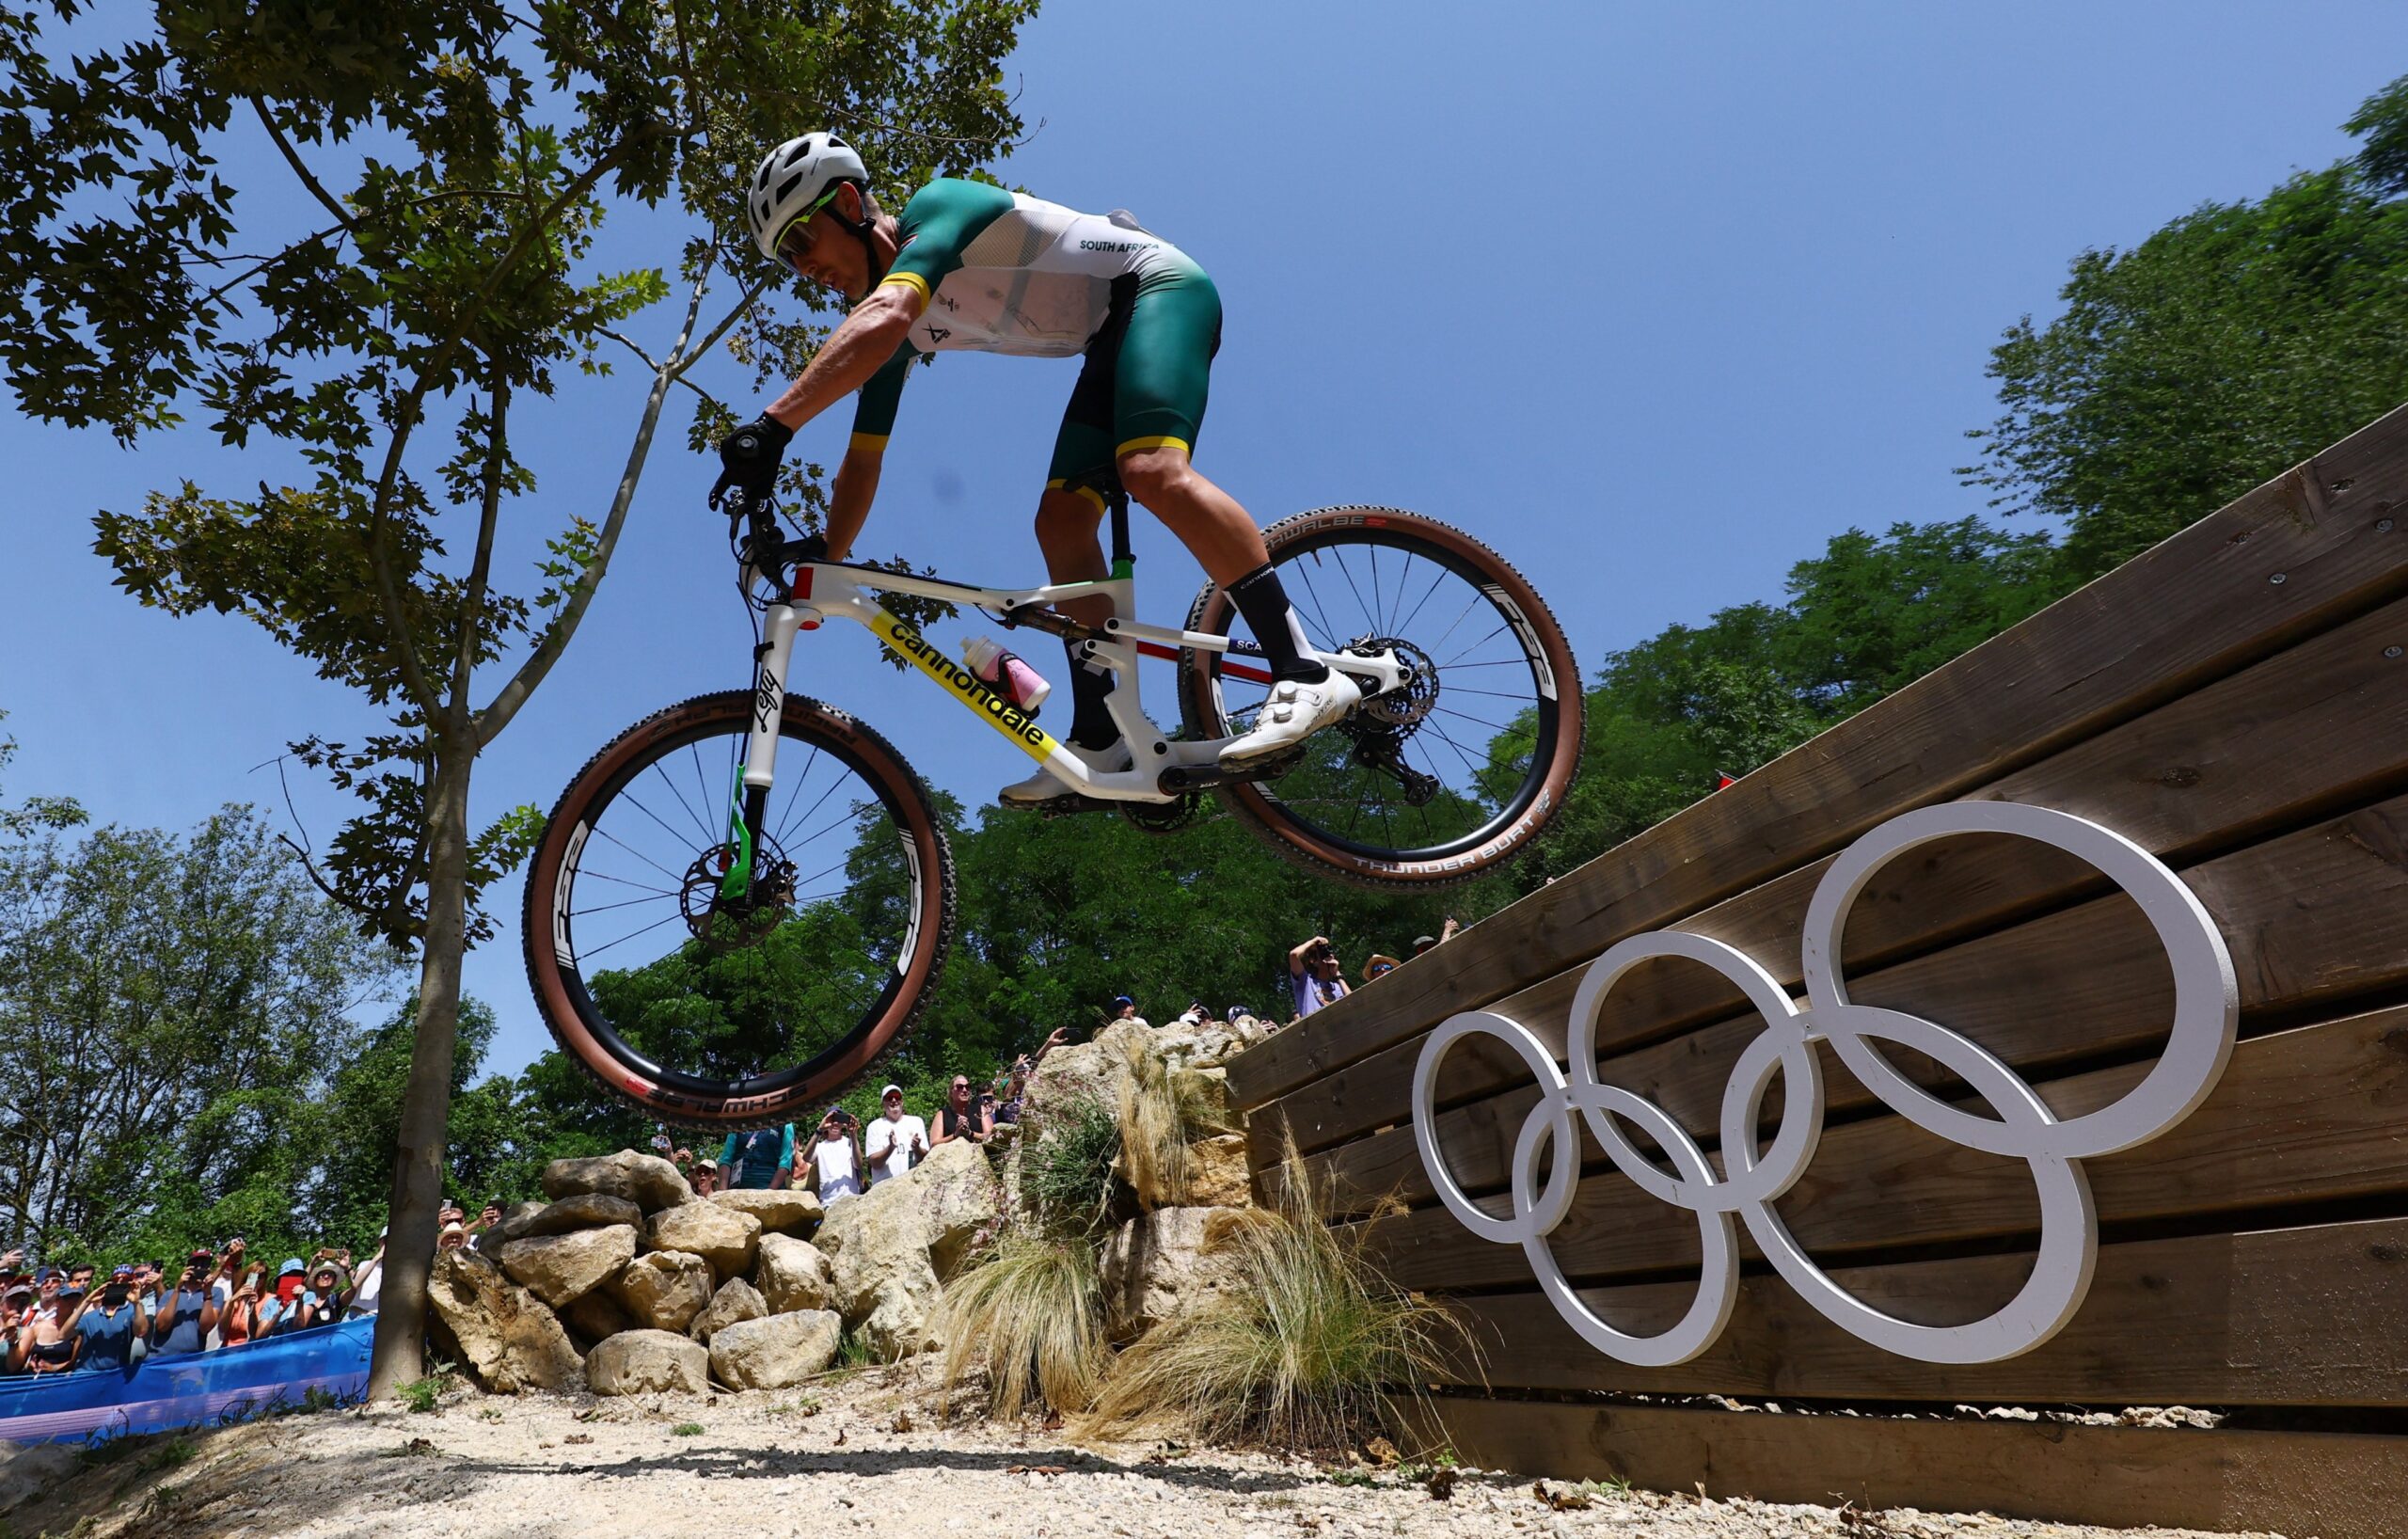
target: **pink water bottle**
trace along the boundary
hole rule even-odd
[[[974,674],[1003,696],[1034,716],[1052,690],[1050,684],[1024,660],[990,638],[966,637],[962,644],[963,658]]]

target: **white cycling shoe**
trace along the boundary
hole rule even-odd
[[[1082,794],[1077,789],[1040,766],[1035,774],[1021,782],[1003,787],[997,794],[997,801],[1007,807],[1033,808]],[[1063,747],[1081,761],[1090,772],[1100,774],[1126,770],[1133,767],[1133,754],[1124,739],[1102,749],[1091,750],[1065,741]]]
[[[1259,714],[1255,728],[1224,746],[1217,758],[1226,769],[1277,755],[1300,744],[1314,733],[1342,719],[1362,700],[1362,691],[1353,679],[1332,668],[1323,680],[1313,682],[1285,680],[1275,683]]]

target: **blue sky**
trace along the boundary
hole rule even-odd
[[[1077,208],[1127,207],[1213,273],[1228,317],[1197,462],[1267,522],[1295,510],[1355,500],[1414,507],[1479,532],[1548,594],[1584,666],[1671,623],[1778,594],[1784,571],[1845,528],[1962,516],[1984,504],[1951,473],[1994,412],[1986,351],[2021,313],[2051,314],[2067,261],[2085,246],[2128,245],[2201,201],[2240,199],[2350,152],[2337,123],[2408,64],[2408,9],[2394,4],[1499,6],[1051,0],[1012,61],[1032,138],[998,173]],[[149,438],[135,449],[0,414],[0,453],[11,467],[0,532],[0,706],[22,751],[1,791],[76,795],[103,820],[182,829],[230,800],[282,811],[269,760],[308,732],[357,733],[371,719],[239,620],[167,620],[119,595],[90,545],[89,517],[189,478],[229,495],[295,473],[281,451],[227,452],[197,429]],[[476,815],[551,799],[595,746],[658,705],[746,682],[749,635],[678,416],[656,452],[611,575],[568,658],[477,770]],[[1074,364],[954,355],[912,381],[863,552],[907,552],[969,580],[1038,581],[1028,521]],[[868,638],[848,630],[805,641],[792,681],[881,727],[931,781],[975,805],[1026,765],[937,695],[875,666]],[[572,380],[539,421],[522,404],[520,450],[542,480],[509,533],[520,568],[562,518],[604,508],[642,401],[640,380]],[[501,1017],[493,1068],[515,1069],[547,1044],[517,960],[515,880],[492,895],[504,935],[468,959],[467,985]],[[1148,618],[1175,619],[1200,578],[1180,549],[1141,516],[1137,542]],[[634,213],[610,226],[602,255],[618,265],[670,260],[683,228]],[[323,842],[344,803],[297,774],[300,819]],[[796,452],[833,458],[850,412],[805,428]],[[721,393],[742,388],[730,363],[698,376]],[[656,312],[632,328],[658,341],[675,318]],[[1157,716],[1175,716],[1163,677],[1147,681]]]

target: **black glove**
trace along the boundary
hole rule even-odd
[[[772,490],[784,451],[794,436],[793,431],[766,413],[730,434],[718,445],[723,468],[709,496],[709,505],[717,510],[730,490],[741,491],[749,500],[760,500]]]

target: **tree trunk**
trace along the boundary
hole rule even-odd
[[[372,1402],[422,1376],[428,1289],[443,1190],[449,1102],[452,1080],[465,934],[466,882],[468,841],[467,804],[474,741],[461,733],[436,744],[436,771],[429,802],[427,910],[411,1069],[402,1114],[388,1221],[385,1267],[367,1393]]]

